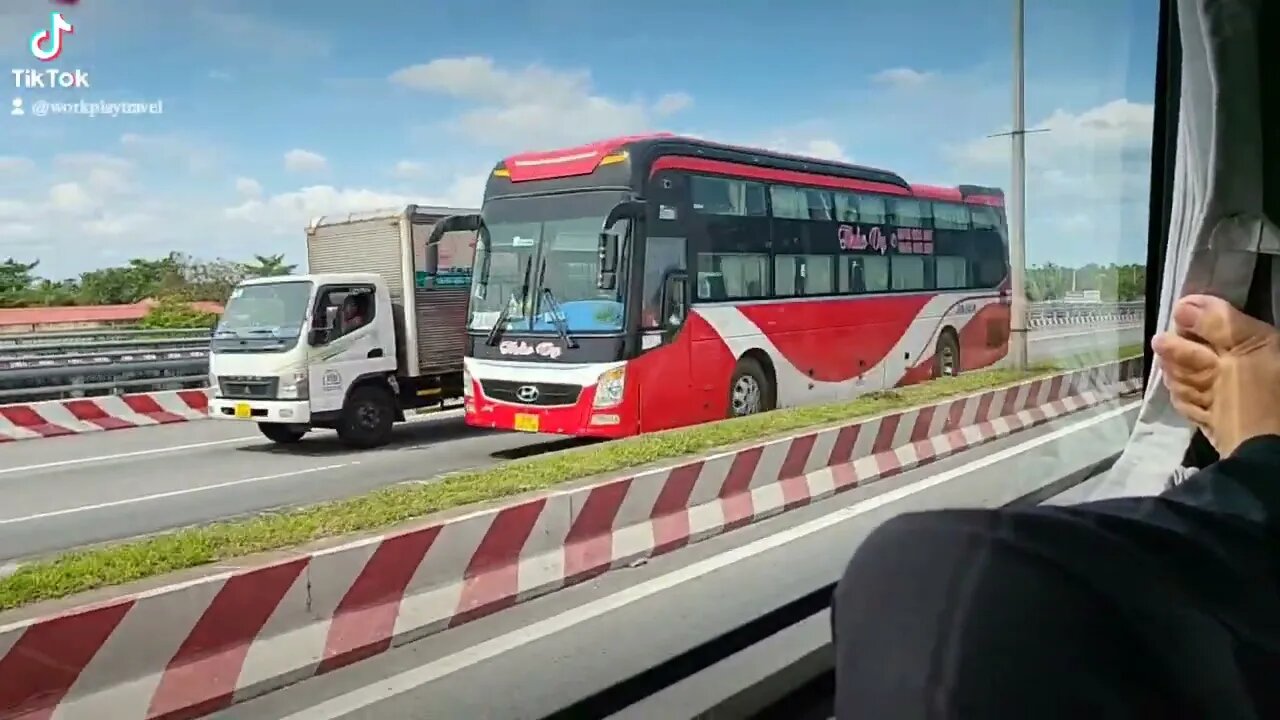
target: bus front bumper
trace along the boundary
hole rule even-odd
[[[581,437],[595,437],[611,439],[626,437],[636,434],[637,421],[620,407],[599,409],[593,408],[589,394],[584,392],[585,401],[573,406],[542,407],[511,404],[474,396],[465,400],[465,419],[468,425],[489,429],[510,430],[522,432],[556,434]]]
[[[209,403],[209,416],[214,419],[293,424],[310,424],[311,418],[309,401],[251,400],[212,398]]]

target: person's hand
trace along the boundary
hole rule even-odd
[[[1164,372],[1164,382],[1179,413],[1198,426],[1222,457],[1227,457],[1246,440],[1257,436],[1280,433],[1280,333],[1273,327],[1241,312],[1222,299],[1204,295],[1190,295],[1178,301],[1173,310],[1173,329],[1154,338],[1152,345]]]

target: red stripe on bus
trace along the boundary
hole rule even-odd
[[[654,161],[650,175],[662,170],[675,169],[781,183],[791,183],[838,189],[910,196],[911,190],[896,185],[802,172],[769,168],[730,162],[682,156],[664,156]]]
[[[911,188],[914,195],[918,198],[959,203],[964,201],[960,189],[939,186],[912,184]]]
[[[969,204],[985,205],[995,207],[1004,207],[1004,199],[1002,196],[988,195],[972,195],[964,198],[964,201]]]

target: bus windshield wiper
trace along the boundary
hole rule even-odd
[[[549,308],[553,323],[565,344],[568,348],[575,349],[579,347],[576,341],[569,332],[568,325],[566,320],[561,312],[559,304],[552,291],[548,288],[544,287],[542,291],[545,301]]]
[[[493,346],[504,331],[510,315],[514,294],[508,296],[508,299],[491,329],[486,339],[486,345]],[[526,260],[523,272],[523,279],[520,291],[520,302],[524,304],[529,292],[530,274],[532,263],[532,255]]]

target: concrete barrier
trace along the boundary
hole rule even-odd
[[[85,600],[74,599],[0,614],[0,718],[109,717],[114,719],[196,717],[316,674],[320,674],[649,556],[661,554],[857,486],[861,486],[1141,388],[1141,360],[1112,363],[842,425],[823,428],[613,476],[583,480],[553,492],[519,497],[487,507],[446,514],[372,537],[338,540],[189,573],[179,580],[153,581],[147,589],[123,588]]]
[[[0,442],[55,437],[75,434],[149,426],[206,419],[209,396],[208,389],[180,390],[0,405]]]

